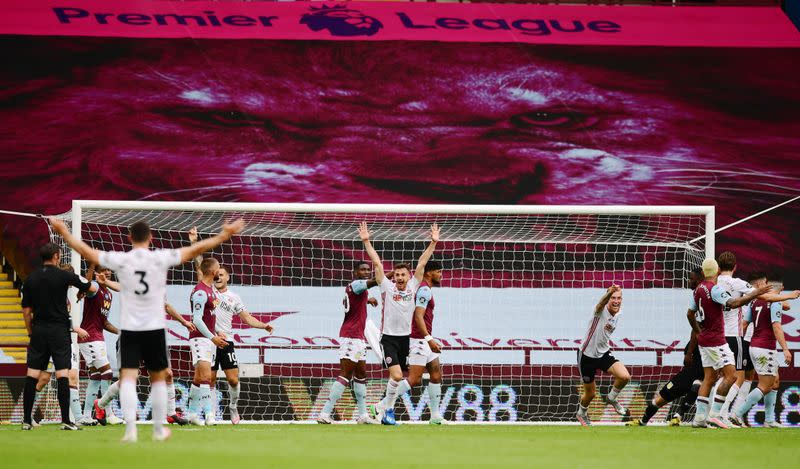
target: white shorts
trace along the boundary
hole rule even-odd
[[[367,345],[365,341],[361,339],[343,337],[339,339],[340,344],[339,353],[339,360],[346,359],[356,363],[366,360],[366,347]]]
[[[408,364],[411,366],[425,366],[429,363],[439,358],[440,354],[432,351],[428,342],[423,339],[414,339],[410,339],[409,348]]]
[[[77,343],[73,341],[71,344],[71,354],[70,352],[71,360],[71,364],[70,368],[78,370],[79,368],[79,348]],[[45,371],[51,374],[55,372],[54,365],[51,357],[49,361]]]
[[[192,364],[196,366],[199,361],[205,361],[213,365],[215,360],[217,347],[210,339],[203,337],[199,338],[193,338],[189,340],[192,358]]]
[[[712,368],[717,371],[727,365],[736,366],[736,361],[734,355],[727,343],[719,346],[707,347],[699,346],[702,364],[704,368]]]
[[[781,356],[776,350],[754,347],[750,346],[750,357],[756,373],[760,376],[763,375],[778,376],[779,364],[779,357]]]
[[[93,341],[95,342],[82,343],[78,344],[79,346],[80,353],[88,367],[93,367],[97,369],[101,368],[109,364],[109,363],[105,341]]]

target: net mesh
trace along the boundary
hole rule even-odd
[[[303,421],[316,419],[339,372],[338,350],[344,288],[353,278],[353,262],[368,259],[355,227],[362,221],[369,223],[373,242],[387,269],[395,262],[415,262],[428,243],[430,224],[436,221],[443,230],[434,257],[444,265],[443,284],[434,290],[436,306],[433,334],[445,347],[440,359],[443,365],[442,412],[450,421],[572,422],[582,386],[575,359],[596,302],[612,282],[624,287],[623,315],[613,340],[613,354],[627,365],[633,378],[619,399],[635,415],[640,415],[652,394],[678,370],[689,333],[685,317],[688,294],[687,273],[703,261],[703,245],[689,242],[706,234],[703,215],[667,215],[535,214],[517,214],[366,213],[219,211],[198,204],[195,210],[109,209],[82,208],[81,237],[97,250],[128,250],[127,228],[140,219],[151,223],[154,248],[176,248],[188,245],[187,231],[195,226],[202,238],[217,233],[223,221],[242,216],[248,224],[243,233],[205,256],[215,256],[232,274],[230,289],[241,295],[249,312],[276,327],[272,336],[234,320],[234,337],[242,382],[239,409],[243,421]],[[193,371],[185,328],[170,320],[168,340],[179,408],[185,407]],[[167,300],[188,318],[190,292],[197,279],[193,266],[189,263],[170,270]],[[424,387],[398,399],[397,413],[400,420],[426,420],[429,415]],[[385,390],[386,376],[374,355],[368,357],[368,403],[376,402]],[[335,407],[335,419],[353,420],[356,402],[348,389]],[[620,421],[620,417],[598,397],[589,409],[594,421]],[[221,371],[217,382],[218,419],[229,419],[227,383]],[[141,419],[149,418],[146,381],[140,381]],[[605,396],[611,382],[609,375],[598,373],[598,392]],[[368,311],[370,319],[380,325],[381,305]],[[118,324],[119,301],[113,301],[111,321]],[[107,336],[108,350],[113,351],[115,337]],[[381,301],[376,288],[369,295]],[[70,222],[70,212],[61,217]]]

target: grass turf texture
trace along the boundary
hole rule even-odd
[[[415,425],[395,427],[340,425],[246,425],[205,428],[173,428],[172,440],[160,443],[151,442],[151,426],[139,426],[139,444],[121,444],[122,426],[87,428],[80,432],[64,432],[55,425],[48,425],[23,433],[18,425],[1,425],[0,430],[1,466],[11,468],[38,467],[122,468],[195,467],[367,467],[371,468],[400,467],[566,467],[610,468],[629,467],[716,467],[722,455],[726,455],[724,467],[790,467],[797,464],[800,429],[780,429],[708,430],[664,427],[630,428],[623,427],[463,426],[434,427]]]

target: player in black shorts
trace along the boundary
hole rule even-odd
[[[681,416],[685,416],[689,409],[695,402],[700,385],[704,376],[704,372],[697,342],[697,333],[693,330],[689,341],[684,350],[684,366],[659,392],[648,405],[641,419],[628,422],[628,426],[645,426],[661,407],[679,398],[684,396],[680,409],[670,420],[671,425],[676,426],[680,424]],[[701,269],[696,269],[690,274],[689,286],[692,291],[697,287],[703,277]]]
[[[697,392],[702,381],[704,374],[696,336],[693,331],[690,341],[684,349],[684,367],[663,386],[659,392],[648,405],[642,418],[628,423],[629,426],[645,426],[661,407],[683,396],[684,398],[679,409],[670,420],[671,425],[676,426],[680,424],[682,416],[685,416],[689,409],[694,403],[697,397]]]
[[[29,275],[22,287],[22,303],[25,325],[30,338],[27,354],[27,375],[23,396],[23,430],[32,430],[32,412],[36,391],[36,386],[42,371],[46,369],[51,356],[54,365],[57,382],[57,393],[62,419],[62,430],[81,430],[69,419],[70,394],[68,374],[71,367],[71,320],[67,307],[67,291],[70,286],[74,286],[81,292],[96,291],[97,287],[74,273],[60,269],[61,256],[60,249],[56,244],[48,243],[40,248],[40,255],[43,265]]]

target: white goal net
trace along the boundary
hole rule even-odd
[[[140,219],[151,223],[155,248],[177,248],[188,244],[187,231],[196,226],[201,238],[217,233],[223,221],[242,216],[248,224],[243,233],[206,256],[216,257],[232,274],[230,288],[241,296],[250,313],[275,327],[272,336],[234,319],[234,340],[240,367],[242,390],[238,408],[243,421],[310,421],[316,418],[339,371],[338,350],[344,288],[353,278],[353,262],[368,259],[355,227],[363,220],[369,224],[375,246],[387,269],[398,261],[414,263],[427,244],[430,224],[436,221],[443,230],[434,257],[445,266],[442,286],[434,290],[436,306],[433,334],[443,345],[443,378],[441,411],[451,421],[506,422],[572,422],[581,386],[575,359],[597,300],[612,282],[623,286],[623,315],[613,338],[613,354],[631,370],[632,380],[619,399],[635,415],[641,415],[647,399],[679,369],[689,332],[685,311],[689,295],[687,276],[713,248],[713,207],[639,207],[441,206],[106,202],[76,201],[73,211],[62,216],[79,236],[98,250],[128,250],[127,227]],[[186,328],[169,320],[169,345],[179,408],[185,408],[192,371]],[[188,318],[190,293],[197,280],[193,266],[189,263],[170,270],[167,300]],[[428,420],[427,395],[419,388],[398,399],[397,414],[400,421]],[[386,376],[374,355],[368,355],[368,403],[376,402],[385,390]],[[592,420],[614,422],[621,418],[598,397],[589,409]],[[335,408],[334,418],[345,421],[354,419],[355,401],[348,390]],[[227,385],[221,372],[217,386],[219,420],[229,419]],[[146,381],[140,381],[141,419],[149,419]],[[612,380],[598,372],[598,391],[605,396]],[[110,320],[118,325],[120,301],[114,298]],[[372,321],[380,325],[381,306],[367,310]],[[115,336],[105,334],[113,366]],[[88,267],[72,253],[72,264],[82,272]],[[376,290],[369,295],[381,300]]]

